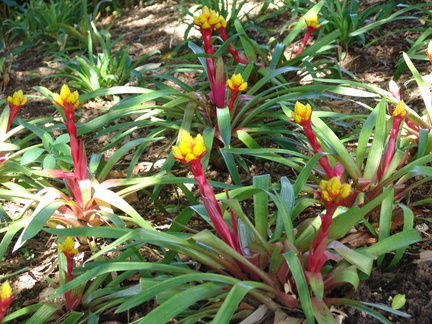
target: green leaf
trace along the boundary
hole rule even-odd
[[[56,169],[56,162],[55,158],[51,155],[46,155],[43,161],[42,165],[44,169]]]
[[[231,117],[230,112],[228,107],[224,107],[226,108],[216,108],[217,116],[217,123],[219,127],[220,134],[224,143],[225,147],[229,147],[230,146],[232,129],[231,128]]]
[[[59,306],[55,306],[49,303],[44,303],[35,313],[35,314],[27,321],[32,323],[33,324],[43,324],[49,322],[48,320],[51,316],[53,314],[57,311],[59,310]]]
[[[227,324],[231,323],[232,317],[238,306],[248,292],[257,287],[255,282],[242,281],[235,284],[230,290],[222,305],[218,311],[215,317],[211,323],[218,324],[222,324],[226,323]]]
[[[257,193],[253,196],[253,200],[255,224],[256,229],[259,234],[263,240],[267,241],[268,217],[268,196],[266,192],[262,191],[262,192]],[[270,184],[270,175],[262,175],[253,177],[253,184],[254,188],[267,190]]]
[[[374,116],[376,110],[376,118],[375,131],[373,136],[372,145],[367,156],[367,160],[364,172],[362,177],[367,179],[372,180],[376,175],[382,159],[383,153],[384,144],[386,140],[386,103],[385,99],[382,99],[373,112]],[[370,135],[370,134],[366,127],[366,129],[361,132],[358,146],[363,145],[364,148],[367,145],[365,137]],[[360,157],[356,157],[362,159],[364,155],[364,150],[362,150]],[[361,159],[357,164],[362,163]],[[365,135],[362,134],[365,130]],[[360,139],[362,140],[360,144]]]
[[[315,324],[314,313],[311,298],[308,285],[301,265],[298,257],[294,251],[290,251],[283,254],[284,257],[291,271],[295,281],[301,304],[304,313],[309,324]]]
[[[396,310],[402,308],[406,303],[406,298],[405,294],[398,294],[394,296],[392,302],[391,307]]]
[[[390,236],[390,230],[392,219],[393,212],[394,192],[394,188],[384,188],[385,191],[390,191],[390,194],[385,198],[381,204],[380,216],[379,223],[379,231],[378,238],[380,242]],[[378,257],[377,263],[379,267],[384,259],[384,254]]]
[[[118,208],[123,211],[130,216],[131,220],[137,225],[143,228],[151,229],[153,228],[150,223],[145,220],[138,212],[116,193],[112,191],[104,189],[98,188],[95,192],[93,198],[102,200]]]
[[[314,315],[316,319],[319,324],[336,324],[337,322],[330,310],[324,301],[315,297],[312,297],[312,306]]]
[[[384,239],[367,248],[362,250],[366,252],[377,256],[385,254],[398,249],[406,247],[422,240],[421,236],[416,229],[409,229],[411,230],[404,231],[391,236]]]
[[[212,297],[221,293],[221,289],[227,286],[221,283],[207,282],[207,283],[195,285],[175,295],[162,304],[157,307],[144,317],[137,322],[139,323],[144,324],[154,324],[167,323],[172,318],[177,316],[188,309],[188,307],[200,300]]]
[[[15,249],[27,240],[34,237],[45,225],[50,218],[59,207],[66,203],[62,200],[56,200],[48,204],[43,207],[35,214],[30,222],[24,230],[15,246]]]
[[[369,275],[371,273],[373,264],[374,257],[373,255],[369,255],[365,253],[361,253],[351,249],[338,241],[334,241],[329,244],[329,248],[331,248],[338,252],[343,258],[343,259],[352,264],[357,268],[363,272]]]
[[[25,165],[33,162],[37,160],[45,151],[45,149],[43,148],[34,148],[30,150],[25,152],[22,156],[20,163],[21,165]]]

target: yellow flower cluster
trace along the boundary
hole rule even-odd
[[[74,241],[71,237],[67,237],[64,242],[59,245],[58,247],[60,250],[61,251],[65,253],[65,254],[74,255],[78,254],[78,250],[75,248],[74,247]]]
[[[397,117],[397,116],[401,117],[405,117],[407,113],[405,107],[404,101],[402,99],[396,106],[392,114],[393,116]]]
[[[194,18],[194,23],[199,26],[203,29],[215,28],[218,29],[222,27],[226,27],[227,23],[224,17],[218,15],[216,11],[212,10],[211,10],[206,6],[204,6],[201,15],[192,17]]]
[[[69,104],[76,108],[80,105],[79,100],[79,95],[78,91],[71,92],[69,88],[66,84],[64,84],[61,89],[60,94],[54,94],[53,97],[54,101],[58,104],[64,108]]]
[[[12,296],[12,289],[9,283],[9,282],[5,281],[0,287],[0,302],[4,302]]]
[[[336,204],[340,204],[343,199],[349,196],[351,188],[350,184],[341,184],[339,178],[334,177],[329,180],[321,180],[319,187],[320,195],[323,200],[329,202]]]
[[[308,104],[304,105],[301,103],[297,101],[294,107],[294,112],[292,113],[292,117],[295,122],[299,124],[303,121],[307,121],[311,119],[312,109],[310,105]]]
[[[174,157],[179,160],[185,163],[188,163],[194,160],[200,159],[207,153],[203,138],[200,133],[194,138],[186,131],[182,131],[179,144],[172,148]]]
[[[16,92],[14,92],[12,96],[8,96],[7,100],[9,104],[13,105],[17,107],[21,107],[25,105],[27,101],[27,99],[28,98],[24,97],[23,92],[24,91],[20,90]]]
[[[247,82],[244,81],[241,74],[235,74],[229,79],[228,79],[226,83],[229,88],[229,89],[237,91],[242,91],[246,90],[247,86],[248,86]]]
[[[316,29],[322,28],[320,27],[322,26],[318,24],[318,15],[315,14],[307,19],[305,19],[306,25],[311,28]]]

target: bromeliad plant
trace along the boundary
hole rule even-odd
[[[292,113],[285,107],[286,114],[291,114],[294,121],[302,125],[306,136],[314,152],[319,153],[328,152],[319,160],[322,170],[317,170],[329,179],[335,176],[352,185],[356,192],[350,199],[350,206],[363,203],[371,200],[382,192],[383,188],[390,186],[394,186],[397,201],[401,199],[414,186],[420,185],[423,181],[409,185],[405,185],[406,181],[414,176],[412,170],[418,170],[415,174],[422,174],[429,175],[428,168],[420,170],[416,167],[429,162],[427,157],[417,159],[410,155],[410,138],[404,138],[400,139],[399,134],[407,113],[404,102],[400,101],[393,110],[389,119],[390,131],[387,126],[386,113],[386,101],[382,100],[367,118],[358,137],[358,148],[353,152],[349,152],[330,128],[319,118],[312,115],[311,105],[296,104]],[[374,132],[374,136],[371,142],[370,135]],[[317,130],[312,129],[312,122]],[[329,162],[330,158],[334,162]]]
[[[129,257],[146,244],[151,244],[169,252],[160,262],[132,261],[128,262],[104,261],[88,262],[81,268],[76,269],[77,278],[56,290],[56,295],[62,294],[97,275],[101,275],[112,271],[126,271],[128,276],[141,271],[146,273],[141,282],[129,290],[129,298],[120,304],[116,312],[123,312],[154,298],[158,305],[137,323],[165,322],[174,317],[193,322],[210,318],[216,323],[227,324],[235,320],[256,318],[259,312],[269,311],[271,320],[276,323],[286,320],[296,320],[294,314],[303,311],[308,323],[313,323],[315,319],[321,322],[336,323],[330,305],[345,305],[359,308],[388,324],[386,318],[363,304],[335,295],[335,289],[344,286],[358,287],[360,271],[369,275],[374,258],[420,240],[418,232],[413,229],[406,229],[401,233],[384,238],[371,247],[352,250],[337,241],[348,233],[355,225],[361,224],[369,211],[382,205],[393,205],[393,190],[387,190],[363,206],[349,209],[344,207],[353,193],[348,184],[342,184],[337,177],[322,181],[317,191],[318,200],[308,196],[298,197],[320,155],[316,155],[306,165],[293,184],[284,176],[279,184],[272,184],[268,175],[254,177],[252,186],[238,188],[216,195],[205,176],[201,161],[206,152],[202,137],[198,135],[194,138],[184,132],[178,145],[173,148],[173,156],[189,166],[200,190],[203,205],[193,206],[193,210],[206,219],[215,230],[217,236],[207,229],[191,235],[171,229],[166,232],[157,232],[145,229],[110,231],[96,231],[104,237],[116,238],[114,242],[93,256],[90,261],[113,249],[123,251],[118,260]],[[327,209],[312,221],[306,220],[295,229],[293,223],[304,209],[321,201]],[[195,270],[193,264],[181,262],[180,254],[207,266],[205,273]],[[254,204],[252,217],[246,215],[240,206],[240,202],[246,203],[253,200]],[[46,229],[53,234],[75,235],[78,229]],[[271,212],[268,207],[272,201],[276,209]],[[406,314],[383,307],[403,317]]]
[[[59,94],[54,94],[53,99],[59,110],[64,117],[66,129],[69,136],[70,152],[74,168],[73,172],[57,169],[45,169],[41,171],[32,171],[34,175],[64,180],[66,187],[65,192],[53,186],[46,186],[35,195],[26,195],[38,203],[32,218],[21,224],[25,228],[16,244],[16,248],[22,245],[25,241],[38,233],[45,225],[53,227],[59,226],[66,227],[75,227],[109,225],[124,226],[133,224],[147,228],[151,227],[121,196],[110,190],[111,187],[129,185],[120,179],[106,180],[100,183],[89,170],[84,143],[78,139],[75,117],[76,110],[80,105],[78,91],[72,92],[67,85],[63,85]],[[125,212],[127,216],[118,216],[114,213],[112,205]]]

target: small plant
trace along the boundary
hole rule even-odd
[[[61,68],[52,68],[57,72],[48,77],[66,78],[72,81],[69,83],[82,92],[91,92],[103,88],[112,87],[118,85],[124,85],[137,79],[141,79],[140,68],[140,64],[149,57],[157,53],[156,51],[143,56],[134,63],[129,54],[129,47],[120,43],[121,37],[111,42],[110,35],[107,31],[99,32],[92,22],[91,27],[101,49],[101,52],[96,52],[95,43],[91,36],[88,36],[87,41],[88,56],[83,55],[79,55],[72,59],[69,55],[60,55],[59,61]]]
[[[64,115],[66,129],[70,140],[70,151],[74,167],[73,172],[56,169],[45,169],[41,171],[32,171],[35,175],[64,180],[66,184],[66,193],[51,185],[44,187],[35,195],[25,195],[38,202],[32,218],[29,222],[21,225],[25,228],[15,247],[20,247],[24,242],[38,233],[45,225],[50,226],[80,227],[85,226],[98,226],[112,222],[120,226],[126,226],[125,221],[145,227],[151,227],[123,198],[109,189],[114,186],[122,186],[126,185],[119,179],[109,180],[99,183],[89,171],[86,153],[83,142],[78,140],[75,119],[75,111],[80,105],[78,91],[71,92],[67,85],[63,85],[59,94],[55,94],[53,100],[60,107],[59,111]],[[112,205],[124,211],[131,217],[119,217],[113,213]]]

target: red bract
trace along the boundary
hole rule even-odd
[[[0,324],[1,324],[4,317],[8,308],[13,301],[15,297],[13,294],[10,284],[6,280],[0,287]]]
[[[23,92],[24,91],[20,90],[18,91],[13,93],[13,95],[8,97],[7,100],[8,103],[10,108],[10,112],[8,122],[7,131],[9,131],[13,121],[19,109],[23,107],[27,102],[27,98],[23,96]]]
[[[173,154],[176,159],[188,165],[198,185],[205,208],[216,231],[223,240],[230,246],[238,252],[241,253],[235,221],[233,219],[233,230],[230,229],[223,216],[222,211],[216,198],[212,187],[205,176],[201,160],[203,156],[207,153],[202,136],[199,133],[195,139],[186,131],[182,131],[181,138],[178,146],[173,146]]]
[[[318,194],[324,203],[326,210],[325,214],[321,214],[321,226],[319,229],[317,236],[311,245],[308,258],[308,263],[307,272],[314,273],[320,272],[324,264],[332,255],[326,250],[329,236],[329,230],[333,216],[337,208],[345,203],[345,199],[350,195],[351,186],[347,184],[341,184],[341,183],[338,177],[334,177],[328,181],[322,180],[320,184]]]
[[[313,31],[317,30],[321,28],[321,25],[318,24],[318,17],[319,16],[315,15],[310,18],[305,20],[307,28],[302,42],[296,54],[297,55],[301,54],[305,47]]]
[[[392,160],[395,153],[396,147],[396,142],[398,135],[401,123],[405,119],[406,115],[405,105],[402,99],[397,105],[395,109],[392,114],[394,118],[387,146],[385,153],[383,164],[379,171],[379,176],[382,177],[387,170]]]
[[[324,151],[318,141],[316,135],[313,130],[311,122],[312,110],[309,104],[304,105],[299,102],[296,102],[292,116],[293,120],[298,124],[302,126],[304,130],[306,136],[315,153],[320,153],[324,152]],[[325,173],[329,179],[335,176],[339,178],[341,177],[344,171],[342,166],[340,164],[336,164],[334,168],[331,167],[327,156],[324,156],[320,158],[319,162]]]
[[[63,85],[61,89],[60,94],[54,94],[53,98],[55,103],[61,107],[64,113],[66,119],[65,124],[67,131],[70,137],[71,152],[74,163],[75,169],[75,173],[78,180],[82,180],[86,178],[87,162],[83,143],[78,141],[77,136],[77,131],[75,121],[75,116],[76,108],[80,107],[79,99],[79,95],[77,91],[71,92],[67,85]]]
[[[59,250],[65,255],[67,264],[67,268],[66,272],[67,278],[66,283],[74,279],[74,275],[72,274],[75,264],[74,257],[78,254],[78,250],[74,246],[74,242],[71,237],[67,237],[63,243],[59,245]],[[66,305],[67,310],[74,310],[78,307],[81,302],[81,293],[76,294],[76,292],[72,291],[68,291],[64,294]]]

